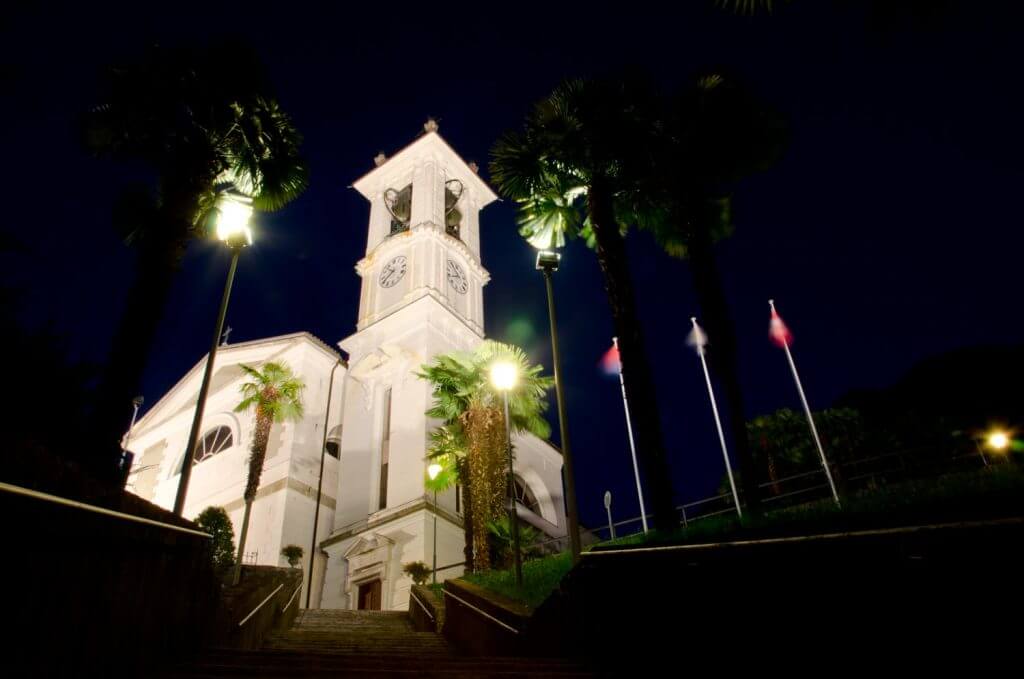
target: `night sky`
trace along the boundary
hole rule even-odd
[[[794,353],[813,407],[823,408],[852,388],[888,386],[922,358],[962,346],[1023,341],[1018,264],[1023,243],[1018,195],[1022,176],[1021,11],[1017,3],[793,1],[769,16],[741,17],[719,10],[709,1],[687,2],[688,10],[631,2],[603,15],[595,2],[575,10],[507,3],[488,13],[483,5],[375,3],[371,11],[340,4],[332,11],[280,2],[264,13],[254,6],[139,3],[129,14],[87,7],[16,9],[0,29],[3,80],[4,228],[25,242],[30,252],[9,262],[2,279],[25,289],[26,325],[51,324],[66,335],[77,360],[103,362],[132,277],[134,257],[110,228],[110,209],[120,188],[146,171],[88,157],[77,144],[72,128],[75,115],[97,101],[102,67],[138,55],[147,44],[204,43],[230,34],[250,39],[266,62],[281,102],[303,133],[313,181],[308,193],[279,213],[259,216],[257,242],[241,259],[228,318],[234,342],[306,329],[332,345],[355,330],[359,280],[352,267],[365,251],[368,204],[348,185],[371,168],[376,152],[392,153],[416,137],[428,115],[439,119],[441,135],[465,158],[486,166],[490,146],[503,130],[519,125],[530,105],[567,76],[599,75],[625,66],[641,66],[669,89],[703,67],[724,66],[742,78],[789,119],[793,142],[779,166],[744,183],[735,200],[736,235],[719,246],[721,266],[739,335],[741,368],[750,416],[799,405],[783,354],[767,341],[768,298],[773,296],[795,335]],[[572,243],[556,280],[571,429],[576,452],[582,520],[592,525],[603,523],[602,493],[611,488],[617,518],[637,515],[618,381],[601,376],[596,365],[613,332],[597,260],[581,243]],[[644,233],[630,235],[629,249],[648,349],[653,356],[663,425],[679,501],[713,495],[723,468],[698,361],[684,342],[689,317],[697,312],[687,264],[664,256]],[[533,268],[533,251],[515,232],[513,206],[505,201],[482,212],[483,262],[493,276],[484,293],[488,337],[520,343],[535,360],[550,366],[543,282]],[[193,244],[178,277],[142,389],[151,405],[205,353],[229,258],[216,243]],[[920,14],[907,6],[939,6]]]

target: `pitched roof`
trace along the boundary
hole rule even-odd
[[[294,340],[303,340],[308,342],[316,348],[333,358],[344,362],[343,358],[339,352],[311,333],[304,331],[219,346],[217,352],[218,358],[245,349],[278,343],[289,343]],[[205,368],[208,351],[197,362],[184,376],[155,403],[150,407],[142,417],[137,420],[132,435],[137,436],[147,429],[149,425],[154,424],[150,420],[155,412],[160,411],[163,406],[172,401],[190,380]],[[211,380],[211,384],[217,381],[218,370]]]

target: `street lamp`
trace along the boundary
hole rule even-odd
[[[566,498],[567,529],[573,564],[578,562],[581,550],[578,520],[578,513],[573,465],[564,395],[553,288],[553,273],[558,270],[561,258],[560,253],[550,250],[540,250],[537,255],[536,269],[543,273],[547,295],[556,399],[562,448]]]
[[[507,455],[508,455],[508,491],[510,502],[509,514],[512,537],[515,574],[517,587],[522,587],[522,573],[518,519],[514,487],[514,477],[508,392],[515,387],[518,379],[518,371],[515,364],[508,362],[497,362],[491,366],[490,375],[492,385],[502,393],[503,397]]]
[[[435,485],[433,491],[433,549],[432,572],[432,584],[436,585],[437,581],[436,576],[437,568],[436,564],[437,560],[437,490]],[[437,477],[443,469],[442,465],[436,462],[432,462],[428,467],[427,472],[431,481],[435,481]]]
[[[174,513],[180,516],[183,512],[185,499],[193,465],[193,453],[197,443],[216,354],[222,332],[232,285],[240,253],[243,248],[252,244],[252,233],[248,223],[253,211],[251,199],[237,193],[225,192],[219,197],[216,208],[218,213],[215,231],[217,238],[226,244],[232,253],[231,261],[223,292],[210,350],[208,355],[194,416],[185,450],[185,455],[174,505]]]
[[[999,430],[993,430],[986,436],[986,444],[992,449],[998,452],[1003,452],[1009,447],[1010,441],[1010,437],[1005,431]]]

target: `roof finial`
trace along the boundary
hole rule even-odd
[[[478,174],[479,168],[479,167],[476,162],[472,161],[471,160],[468,164],[468,166],[472,172]]]
[[[432,117],[428,117],[428,118],[423,127],[424,127],[425,132],[429,133],[432,132],[437,132],[439,127],[437,121]]]
[[[387,161],[387,157],[382,150],[374,158],[374,162],[376,167],[380,167],[382,165]]]

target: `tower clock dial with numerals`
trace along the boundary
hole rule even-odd
[[[397,284],[404,276],[407,270],[407,258],[404,256],[396,256],[385,264],[381,271],[379,278],[379,284],[385,288],[390,288]]]
[[[450,259],[447,262],[447,279],[450,286],[457,292],[461,294],[465,294],[468,288],[468,281],[465,272],[459,264]]]

